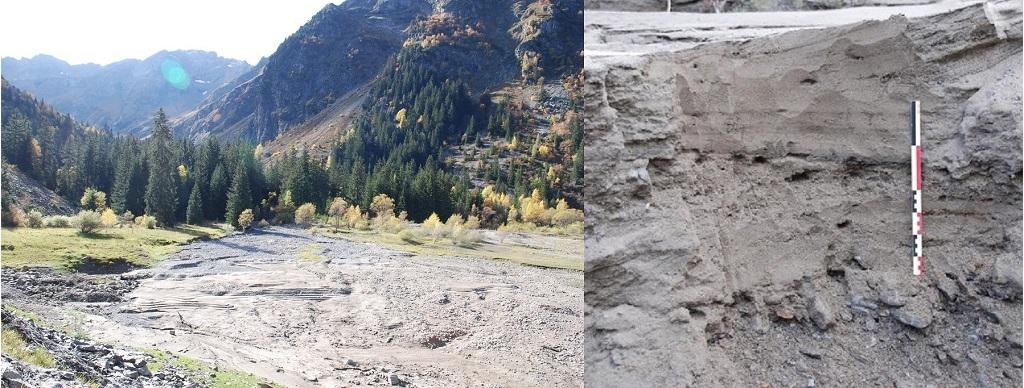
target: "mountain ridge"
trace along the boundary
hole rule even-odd
[[[351,0],[338,5],[328,4],[281,44],[276,51],[250,72],[251,77],[234,81],[236,87],[218,98],[208,98],[194,110],[175,118],[173,124],[178,135],[194,139],[209,136],[228,138],[242,137],[258,142],[270,140],[318,115],[351,91],[367,85],[381,74],[386,61],[404,48],[420,45],[418,62],[429,63],[445,77],[464,80],[475,97],[506,84],[522,80],[557,79],[582,67],[582,2],[538,0],[528,2],[505,0],[483,3],[473,0]]]
[[[90,64],[71,64],[51,55],[41,54],[28,58],[3,57],[2,62],[2,73],[8,81],[82,122],[87,122],[109,129],[118,134],[128,133],[143,136],[147,133],[151,114],[161,107],[173,116],[185,112],[229,82],[248,71],[252,66],[243,61],[221,57],[213,52],[197,50],[162,50],[144,59],[127,59],[104,65]],[[171,84],[161,72],[165,62],[175,64],[184,70],[186,81],[177,85]]]
[[[272,139],[284,130],[300,124],[333,103],[335,99],[368,82],[379,73],[382,65],[401,46],[403,29],[416,16],[430,12],[430,4],[424,0],[395,0],[385,1],[351,0],[338,5],[328,4],[304,25],[282,42],[248,80],[236,80],[237,86],[219,99],[208,98],[194,110],[176,118],[173,123],[179,136],[195,138],[224,134],[259,141]],[[391,9],[384,5],[393,5],[401,10],[391,14],[381,14]]]

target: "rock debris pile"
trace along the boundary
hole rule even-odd
[[[4,310],[2,316],[4,329],[17,331],[29,346],[43,349],[53,356],[55,368],[46,368],[24,363],[4,355],[2,380],[5,387],[83,386],[86,381],[105,386],[130,387],[199,387],[197,383],[191,380],[185,372],[172,365],[161,365],[159,369],[151,368],[153,356],[87,340],[73,338],[62,332],[41,327],[31,321]]]

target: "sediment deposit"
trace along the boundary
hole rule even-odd
[[[586,79],[586,156],[585,381],[588,386],[1007,386],[1021,386],[1021,2],[969,6],[951,12],[911,19],[901,17],[702,44],[681,50],[588,61]],[[911,272],[909,106],[914,99],[922,102],[924,148],[925,275],[916,279]]]

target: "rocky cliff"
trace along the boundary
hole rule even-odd
[[[42,55],[24,59],[2,58],[2,73],[5,79],[40,98],[56,108],[73,116],[78,120],[109,129],[116,133],[146,134],[153,114],[161,107],[171,116],[188,111],[205,99],[216,94],[218,89],[249,70],[251,66],[243,61],[219,57],[215,53],[202,51],[163,51],[143,60],[129,59],[102,66],[94,64],[71,65],[52,56]],[[187,74],[175,84],[168,82],[162,71],[170,61],[177,63]]]
[[[1020,2],[1004,7],[978,5],[921,19],[894,18],[823,29],[797,31],[739,42],[713,43],[674,53],[651,55],[587,68],[586,75],[586,382],[588,386],[924,386],[928,384],[967,386],[1021,386],[1021,44]],[[922,101],[924,147],[925,275],[911,275],[909,107],[912,100]]]

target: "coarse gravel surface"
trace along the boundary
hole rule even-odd
[[[508,262],[472,258],[417,256],[369,244],[319,236],[297,228],[273,227],[190,244],[154,268],[125,274],[130,278],[141,278],[137,289],[123,296],[125,302],[115,302],[86,315],[84,330],[97,339],[136,348],[155,348],[183,354],[220,366],[245,371],[288,386],[404,385],[409,386],[583,386],[583,272],[533,267]]]

